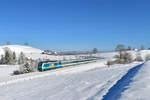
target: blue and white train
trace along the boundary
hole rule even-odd
[[[90,63],[91,62],[95,62],[95,59],[82,59],[84,60],[79,60],[65,61],[43,61],[39,62],[38,66],[38,70],[41,71],[50,70],[51,69],[62,68],[63,67],[76,65]]]

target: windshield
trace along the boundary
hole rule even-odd
[[[38,65],[38,66],[42,66],[43,63],[41,61]]]

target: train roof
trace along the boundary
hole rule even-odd
[[[43,63],[54,62],[59,62],[56,60],[51,60],[47,61],[40,61]]]

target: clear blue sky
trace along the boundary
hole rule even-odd
[[[5,44],[8,40],[13,44],[22,44],[27,41],[31,45],[42,49],[65,50],[89,50],[95,47],[101,50],[110,50],[114,49],[117,44],[125,44],[126,46],[130,45],[133,47],[139,47],[142,43],[146,47],[150,47],[150,5],[149,7],[150,1],[148,0],[1,0],[0,3],[0,44]]]

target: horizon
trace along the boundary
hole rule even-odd
[[[50,50],[58,52],[92,52],[94,51],[92,50],[96,48],[89,49],[79,49],[69,50],[61,49],[57,50],[51,49],[43,49],[37,48],[32,45],[28,44],[27,45],[25,44],[9,44],[5,43],[7,44],[1,45],[0,46],[25,46],[38,49],[45,51],[43,50]],[[125,50],[128,50],[128,47],[122,44],[118,44],[114,49],[110,50],[100,50],[97,48],[95,49],[97,49],[99,53],[102,52],[100,53],[109,52],[115,52],[116,51],[116,47],[119,45],[123,45]],[[136,50],[141,50],[141,47],[137,48],[131,47],[130,45],[130,49],[132,49],[129,51]],[[143,46],[143,50],[150,50],[150,48],[145,48],[144,45],[140,45]]]
[[[44,50],[44,49],[57,50],[55,51],[66,50],[70,51],[73,50],[91,50],[94,48],[98,48],[99,51],[110,51],[115,49],[118,44],[123,44],[127,47],[128,46],[135,48],[140,48],[141,44],[145,46],[145,48],[150,48],[150,43],[149,39],[150,35],[150,31],[149,27],[150,25],[150,21],[149,17],[150,17],[149,11],[150,9],[149,5],[150,1],[144,0],[143,1],[137,0],[129,0],[123,1],[115,0],[93,0],[95,1],[87,0],[80,1],[80,0],[73,1],[67,0],[63,1],[59,0],[44,0],[46,1],[38,0],[26,0],[22,1],[16,0],[10,1],[12,0],[6,0],[4,1],[0,1],[0,10],[1,14],[0,19],[0,45],[4,45],[8,40],[13,44],[24,44],[24,42],[28,42],[30,46],[32,46]]]

